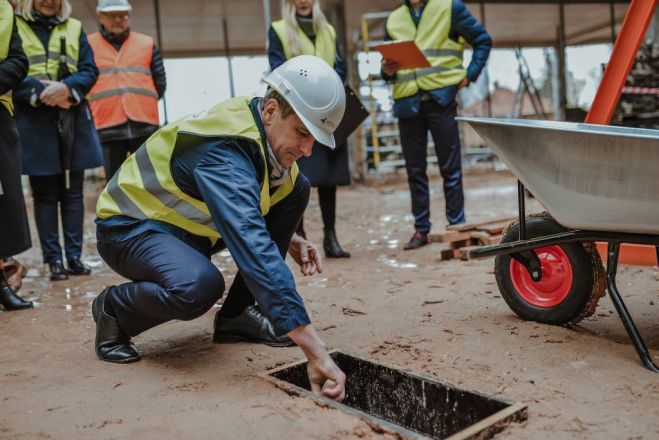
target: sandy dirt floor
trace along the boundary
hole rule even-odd
[[[440,262],[437,243],[412,252],[401,250],[412,233],[409,194],[401,175],[391,183],[374,186],[357,185],[339,191],[337,228],[340,241],[354,257],[344,260],[327,260],[323,274],[308,278],[296,275],[298,285],[317,329],[329,347],[432,376],[472,389],[528,405],[528,421],[505,430],[499,437],[514,439],[543,438],[659,439],[659,376],[643,369],[607,296],[601,300],[595,314],[575,328],[553,327],[517,319],[500,296],[493,276],[493,260]],[[21,295],[38,302],[34,310],[0,314],[0,438],[257,438],[334,439],[383,437],[357,418],[333,409],[321,408],[310,399],[291,396],[259,378],[257,374],[303,357],[299,348],[271,348],[253,344],[213,345],[211,324],[219,305],[195,321],[167,323],[134,338],[143,356],[142,362],[123,366],[99,362],[93,352],[94,325],[90,311],[91,300],[104,286],[123,282],[100,259],[95,250],[93,211],[98,184],[87,186],[86,261],[93,266],[94,275],[56,283],[47,280],[47,268],[41,264],[36,232],[32,235],[35,247],[18,258],[30,267]],[[659,274],[656,267],[622,266],[618,283],[638,326],[659,363]],[[466,179],[467,215],[472,222],[514,215],[516,208],[516,181],[507,173],[473,172]],[[442,185],[436,174],[433,178],[432,216],[435,232],[444,229]],[[315,190],[305,220],[310,238],[320,244],[323,235]],[[227,252],[213,258],[229,283],[237,270]],[[537,203],[531,200],[529,210],[539,210]]]

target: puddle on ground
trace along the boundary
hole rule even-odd
[[[378,262],[380,262],[389,267],[405,269],[410,269],[419,267],[418,265],[413,263],[400,263],[395,259],[391,259],[384,255],[380,255],[377,259]]]

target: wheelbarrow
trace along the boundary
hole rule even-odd
[[[503,297],[512,310],[523,319],[554,325],[574,323],[594,313],[598,301],[607,289],[619,316],[643,364],[653,372],[659,372],[616,286],[616,276],[621,243],[654,245],[659,260],[659,130],[642,129],[561,122],[512,119],[476,118],[457,118],[466,122],[488,143],[518,179],[519,218],[505,230],[500,244],[474,249],[468,254],[473,258],[495,257],[495,274],[497,283]],[[548,212],[527,216],[525,210],[525,189],[529,190]],[[606,270],[596,249],[595,242],[608,242]]]

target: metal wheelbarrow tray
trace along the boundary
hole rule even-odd
[[[488,143],[518,178],[519,219],[505,233],[500,244],[470,251],[470,256],[476,258],[495,256],[495,273],[502,295],[512,309],[522,318],[550,324],[574,323],[592,314],[606,286],[616,309],[644,365],[654,372],[658,371],[618,291],[615,280],[621,243],[654,244],[659,259],[659,131],[653,130],[548,121],[478,118],[457,118],[468,123]],[[525,186],[549,212],[527,217],[525,211]],[[606,272],[595,249],[594,241],[608,242],[608,255]]]

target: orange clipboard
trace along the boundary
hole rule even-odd
[[[414,41],[393,41],[380,44],[373,47],[376,50],[381,53],[384,59],[397,61],[400,65],[400,69],[411,69],[416,68],[431,67],[431,65]]]

